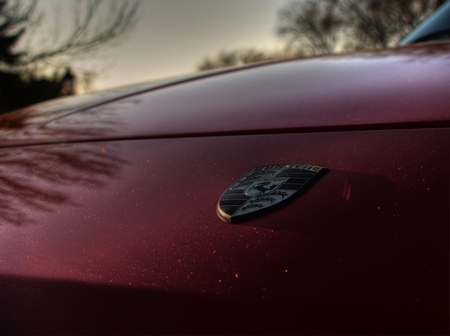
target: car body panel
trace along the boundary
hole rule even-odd
[[[410,46],[381,51],[370,51],[353,54],[316,57],[301,60],[279,62],[192,79],[187,86],[184,82],[176,84],[157,86],[147,93],[137,93],[128,98],[118,99],[109,98],[113,102],[93,105],[93,107],[60,114],[55,112],[53,119],[42,122],[40,108],[35,113],[31,107],[26,112],[12,115],[10,123],[17,126],[0,129],[1,145],[119,138],[192,136],[205,135],[294,132],[329,130],[397,128],[411,127],[411,123],[424,123],[418,127],[439,126],[448,126],[449,118],[448,88],[450,84],[448,73],[450,43],[437,43],[424,46]]]
[[[1,130],[0,167],[0,332],[5,333],[71,334],[92,333],[160,333],[357,334],[448,334],[449,212],[449,61],[448,44],[439,43],[381,51],[274,63],[208,76],[132,94],[64,114],[37,122],[32,108],[6,117]],[[323,166],[330,171],[303,195],[275,211],[238,224],[225,223],[216,215],[216,204],[223,192],[245,173],[258,166],[299,163]]]
[[[128,287],[150,295],[149,307],[141,306],[134,308],[136,316],[153,310],[151,301],[164,292],[181,294],[172,298],[173,305],[199,300],[209,308],[217,299],[218,311],[243,303],[252,304],[276,301],[276,305],[259,312],[269,319],[275,306],[292,307],[291,313],[318,310],[321,314],[298,319],[298,323],[283,326],[290,333],[333,332],[329,325],[317,326],[318,320],[339,317],[344,331],[363,332],[367,330],[367,319],[378,326],[373,330],[398,332],[441,331],[446,329],[444,314],[448,313],[448,169],[449,162],[448,129],[397,130],[140,140],[6,148],[2,149],[3,163],[11,162],[14,178],[30,188],[4,190],[5,209],[24,209],[11,218],[20,218],[20,223],[7,223],[8,212],[3,210],[0,243],[3,287],[6,279],[17,286],[15,279],[43,279],[74,292],[72,300],[81,300],[76,307],[62,305],[64,322],[49,327],[45,318],[32,325],[24,324],[22,331],[63,332],[81,316],[94,314],[88,303],[92,285],[108,287],[112,299]],[[215,205],[222,192],[237,178],[253,167],[280,162],[303,162],[328,167],[331,171],[300,198],[277,211],[238,225],[225,224],[215,213]],[[19,295],[21,306],[37,298],[43,302],[39,309],[54,309],[53,304],[40,296],[38,287]],[[205,308],[193,306],[185,313],[193,322]],[[238,333],[248,327],[249,320],[238,318],[234,324]],[[196,330],[214,332],[214,326],[206,322],[203,327],[183,329],[194,334]],[[146,323],[148,330],[161,330],[160,321],[149,318]],[[261,332],[275,332],[275,325],[264,331],[261,324],[250,330]],[[13,296],[2,305],[11,308],[19,298]],[[94,324],[81,324],[89,331],[98,331]],[[112,333],[117,323],[101,327]],[[41,285],[48,290],[53,287],[45,282]],[[117,306],[110,303],[109,309],[116,310]],[[178,331],[167,326],[168,333]],[[25,206],[35,201],[36,207]],[[151,313],[160,317],[160,311]]]

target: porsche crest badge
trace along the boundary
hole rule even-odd
[[[239,179],[224,192],[218,201],[216,210],[219,217],[226,222],[233,223],[247,219],[260,214],[265,210],[271,210],[289,199],[291,200],[304,192],[319,179],[328,172],[328,169],[322,167],[304,164],[285,164],[279,165],[256,167],[244,175]]]

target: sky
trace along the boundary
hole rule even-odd
[[[198,65],[206,57],[214,57],[221,50],[227,50],[253,48],[264,51],[271,51],[281,49],[284,43],[275,36],[277,12],[289,0],[143,0],[139,13],[139,20],[135,28],[128,38],[118,46],[108,49],[100,66],[102,72],[93,83],[93,91],[181,75],[195,72]]]

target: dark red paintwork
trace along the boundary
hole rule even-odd
[[[331,56],[268,64],[143,87],[144,93],[117,93],[90,102],[82,97],[66,102],[49,103],[7,115],[0,119],[0,221],[0,331],[4,333],[194,333],[421,334],[448,333],[449,255],[449,131],[450,43],[437,43],[340,56]],[[283,163],[304,163],[327,167],[330,171],[299,199],[271,213],[237,225],[225,223],[216,216],[215,206],[223,191],[253,167]],[[77,99],[83,100],[83,108],[76,109]]]

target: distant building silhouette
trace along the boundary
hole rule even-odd
[[[61,80],[61,85],[60,96],[74,95],[76,93],[75,86],[76,76],[72,73],[70,68],[68,66],[64,75]]]

